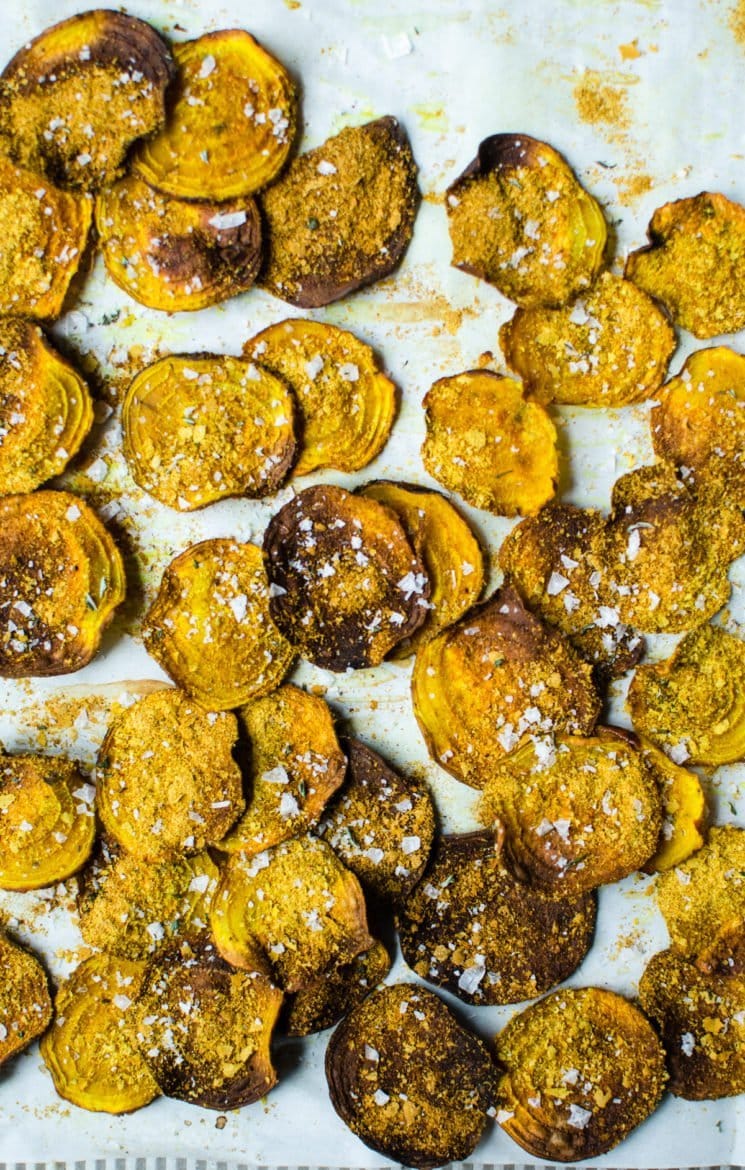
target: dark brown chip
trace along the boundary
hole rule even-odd
[[[286,998],[288,1009],[285,1019],[286,1035],[298,1037],[314,1034],[334,1025],[367,997],[386,976],[392,966],[390,957],[383,943],[376,941],[370,948],[351,961],[333,970],[314,983]]]
[[[349,761],[346,782],[323,818],[321,832],[327,842],[360,880],[364,888],[378,897],[396,904],[405,899],[419,880],[426,866],[435,832],[435,812],[427,789],[393,771],[378,754],[358,740],[350,739],[341,743]]]
[[[296,158],[282,177],[260,196],[268,235],[268,259],[260,282],[276,296],[301,308],[324,306],[392,272],[401,261],[411,238],[419,197],[416,180],[417,170],[405,132],[394,117],[385,117],[358,127],[348,127],[315,149]]]
[[[318,666],[337,671],[378,665],[395,645],[413,633],[426,618],[430,586],[423,564],[415,554],[397,517],[381,504],[332,485],[318,486],[301,491],[274,516],[265,533],[264,551],[272,598],[270,605],[271,615],[282,633],[307,658]]]
[[[567,897],[549,890],[534,889],[516,878],[506,862],[501,834],[488,830],[442,838],[436,844],[428,871],[398,916],[397,922],[404,959],[420,977],[444,987],[467,1002],[477,1004],[507,1004],[535,997],[564,980],[578,967],[591,945],[597,909],[593,893]]]
[[[332,1105],[347,1125],[369,1147],[400,1163],[425,1170],[467,1157],[478,1143],[495,1100],[498,1073],[486,1048],[479,1039],[460,1025],[437,996],[418,986],[406,983],[385,987],[371,995],[342,1022],[330,1040],[326,1057],[326,1073]]]

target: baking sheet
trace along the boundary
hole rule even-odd
[[[458,0],[257,0],[219,4],[204,0],[141,0],[126,7],[177,40],[230,25],[248,28],[302,80],[305,149],[345,126],[392,112],[402,120],[413,142],[424,198],[410,251],[397,277],[311,315],[352,329],[376,347],[403,393],[400,414],[383,455],[357,477],[325,472],[301,481],[352,484],[381,476],[431,483],[418,458],[424,429],[421,398],[435,378],[472,367],[487,353],[493,369],[502,369],[497,333],[513,309],[494,289],[451,268],[442,193],[489,133],[506,130],[532,133],[561,149],[605,207],[617,233],[619,257],[643,243],[649,216],[660,203],[710,188],[745,202],[741,86],[745,57],[745,3],[725,0],[510,0],[465,4]],[[168,1170],[183,1159],[255,1166],[380,1167],[389,1163],[365,1148],[345,1127],[329,1104],[322,1069],[327,1034],[304,1042],[284,1042],[276,1053],[281,1082],[265,1101],[223,1117],[165,1099],[128,1118],[89,1114],[57,1099],[35,1046],[0,1074],[0,1163],[65,1162],[127,1170]],[[90,764],[110,713],[166,679],[139,642],[139,622],[166,564],[186,545],[210,535],[259,540],[269,517],[294,489],[265,502],[228,501],[192,515],[178,515],[145,498],[126,474],[116,411],[102,401],[92,442],[63,482],[86,496],[119,533],[128,554],[131,595],[95,662],[78,674],[55,679],[0,683],[0,739],[8,749],[66,750]],[[54,329],[61,344],[117,387],[159,353],[206,350],[236,354],[254,331],[296,312],[258,289],[216,308],[192,314],[159,315],[138,305],[105,279],[98,261],[76,306]],[[398,765],[430,781],[447,831],[471,828],[474,795],[430,762],[409,708],[409,666],[388,665],[339,677],[302,664],[292,678],[302,685],[323,686],[345,729],[368,740]],[[745,1163],[745,1107],[741,1099],[695,1105],[668,1098],[653,1118],[595,1166],[660,1167]],[[607,506],[614,478],[651,457],[646,407],[594,412],[564,407],[555,411],[564,457],[560,498],[582,505]],[[667,941],[645,877],[634,877],[601,892],[597,939],[571,985],[595,983],[632,995],[646,960]],[[0,896],[0,912],[15,933],[43,951],[54,976],[62,976],[83,956],[72,919],[73,883],[52,892]],[[43,27],[80,9],[73,0],[25,0],[0,10],[0,42],[8,56]],[[745,824],[744,768],[722,768],[707,783],[716,819]],[[468,1165],[512,1165],[525,1154],[492,1126]],[[518,1008],[474,1009],[460,1004],[457,1011],[478,1033],[490,1038]],[[512,522],[466,509],[493,553]],[[745,563],[732,566],[733,600],[723,620],[733,627],[744,618]],[[621,684],[614,691],[612,716],[627,725]],[[673,359],[674,372],[694,346],[687,337]],[[657,639],[651,653],[666,656],[675,640]],[[390,978],[411,977],[400,962]]]

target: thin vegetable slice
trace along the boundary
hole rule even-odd
[[[136,176],[128,176],[98,196],[95,213],[98,235],[108,273],[121,288],[141,304],[167,312],[196,310],[219,303],[248,289],[253,284],[261,262],[261,225],[256,201],[245,197],[222,203],[183,200],[160,193]]]
[[[675,869],[669,869],[658,877],[656,889],[657,899],[666,923],[674,949],[692,958],[710,954],[710,948],[717,939],[728,940],[736,954],[740,946],[738,939],[744,932],[745,914],[745,830],[732,825],[710,827],[705,845]],[[720,950],[717,962],[722,963],[724,952]]]
[[[447,190],[446,202],[454,265],[495,285],[503,294],[524,307],[561,306],[591,285],[603,265],[607,228],[600,205],[581,185],[564,158],[551,146],[528,135],[494,134],[481,142],[476,158]]]
[[[223,201],[254,193],[269,184],[282,169],[293,144],[297,125],[297,93],[287,70],[246,31],[233,29],[214,32],[175,46],[174,55],[179,70],[169,101],[165,128],[138,148],[134,158],[134,170],[142,179],[165,193],[187,199]]]
[[[136,1001],[140,993],[146,964],[108,955],[96,955],[82,962],[60,987],[55,998],[56,1021],[41,1043],[41,1053],[59,1096],[87,1110],[117,1114],[128,1113],[147,1105],[159,1095],[160,1091],[138,1050],[137,1036],[138,1026]]]
[[[123,402],[124,453],[137,484],[161,502],[180,511],[191,511],[228,496],[263,496],[276,490],[286,477],[295,457],[294,404],[289,389],[272,374],[242,359],[216,355],[166,357],[145,368],[133,380]]]
[[[284,1023],[284,1032],[290,1036],[307,1036],[324,1030],[335,1024],[366,998],[389,973],[391,966],[390,956],[381,942],[375,941],[370,949],[357,956],[349,963],[344,964],[287,998],[288,1011]]]
[[[46,757],[35,755],[0,756],[0,890],[31,890],[53,885],[76,873],[84,864],[92,851],[95,833],[94,804],[95,790],[84,778],[73,761],[60,757]]]
[[[410,484],[387,481],[375,481],[362,488],[362,494],[390,508],[399,518],[415,551],[424,564],[430,583],[429,608],[425,622],[411,637],[406,639],[395,648],[391,657],[407,657],[423,643],[430,640],[439,630],[451,624],[477,602],[483,589],[485,577],[484,555],[478,540],[470,526],[448,499],[439,493]]]
[[[70,285],[83,259],[94,209],[89,198],[60,190],[33,173],[16,167],[4,157],[0,157],[0,221],[4,225],[0,250],[0,313],[52,322],[61,315]]]
[[[33,955],[11,941],[4,933],[0,932],[0,1066],[28,1046],[46,1030],[52,1018],[52,1004],[45,972],[41,964]]]
[[[524,739],[533,739],[540,754],[549,751],[554,734],[591,735],[600,712],[600,701],[592,682],[590,669],[559,632],[546,625],[527,610],[517,593],[507,586],[419,650],[412,675],[412,696],[414,711],[432,758],[458,779],[478,789],[484,786],[495,763],[515,750]]]
[[[401,261],[410,242],[419,201],[416,166],[404,128],[392,117],[384,117],[357,127],[348,127],[318,147],[296,158],[278,182],[262,194],[260,201],[267,230],[268,255],[260,283],[274,295],[303,309],[324,306],[363,286],[389,275]]]
[[[248,734],[250,747],[250,795],[247,810],[220,845],[221,849],[252,855],[307,831],[319,821],[325,805],[344,779],[346,761],[336,736],[332,714],[324,700],[288,684],[241,708],[239,715]]]
[[[175,558],[164,572],[157,596],[146,617],[143,636],[148,651],[179,686],[205,706],[215,710],[229,710],[274,690],[281,682],[294,659],[294,650],[275,626],[269,611],[270,592],[260,548],[250,543],[242,544],[229,539],[213,539],[192,546]]]
[[[165,92],[174,74],[173,60],[165,42],[150,25],[134,17],[107,9],[97,9],[73,16],[45,30],[14,56],[0,76],[0,139],[13,161],[62,186],[90,191],[111,183],[122,173],[125,157],[134,141],[159,129],[165,117]]]
[[[88,664],[98,650],[102,634],[125,595],[126,586],[123,560],[114,540],[93,511],[82,499],[63,491],[40,491],[27,495],[13,495],[0,500],[0,676],[11,677],[55,675],[75,671]]]
[[[661,837],[656,852],[644,867],[647,872],[663,872],[679,865],[704,845],[703,829],[706,818],[706,803],[701,781],[696,773],[677,764],[649,741],[642,740],[643,755],[656,778],[662,795],[664,818]]]
[[[624,275],[668,307],[675,322],[699,338],[707,338],[740,330],[745,324],[745,207],[718,193],[703,192],[695,196],[663,205],[655,211],[647,229],[649,244],[628,256]]]
[[[292,388],[299,408],[302,437],[302,448],[293,472],[297,477],[328,466],[347,473],[360,470],[379,454],[388,439],[396,411],[396,387],[382,371],[373,350],[349,332],[331,324],[304,319],[290,319],[271,326],[258,334],[243,347],[246,356],[259,362]]]
[[[93,408],[88,386],[76,370],[56,352],[37,327],[21,320],[0,318],[0,495],[32,491],[63,471],[69,460],[77,453],[91,426],[93,419]]]
[[[272,518],[264,537],[264,553],[270,584],[270,611],[282,634],[316,665],[335,671],[378,665],[401,640],[413,633],[425,620],[430,588],[422,562],[410,546],[403,527],[392,512],[375,501],[352,494],[339,487],[328,485],[308,488],[296,495]]]
[[[629,688],[628,704],[635,728],[667,751],[676,763],[690,762],[714,767],[745,758],[745,642],[719,627],[703,626],[685,637],[670,658],[662,662],[645,664],[638,668]]]
[[[555,495],[558,476],[557,432],[543,406],[525,400],[520,384],[512,379],[486,371],[469,371],[436,381],[424,398],[427,434],[422,450],[422,460],[427,471],[441,484],[475,506],[501,515],[512,516],[536,511]]]
[[[584,296],[561,308],[536,307],[519,309],[500,331],[500,342],[508,365],[522,380],[527,393],[543,404],[558,403],[603,407],[619,407],[653,397],[663,380],[677,341],[667,316],[649,296],[631,282],[605,271]]]

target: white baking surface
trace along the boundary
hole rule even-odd
[[[396,277],[313,316],[351,328],[377,348],[403,393],[400,413],[385,451],[361,476],[317,475],[297,486],[323,479],[348,484],[383,476],[430,483],[417,454],[423,435],[422,397],[434,378],[468,369],[488,350],[499,370],[498,327],[513,311],[496,290],[451,268],[442,192],[474,155],[479,139],[497,131],[527,132],[550,142],[565,154],[589,188],[604,202],[617,231],[619,256],[640,245],[656,205],[709,188],[744,202],[742,87],[745,47],[733,34],[736,0],[482,0],[260,0],[213,3],[208,0],[141,0],[126,7],[177,40],[231,25],[250,29],[302,80],[305,149],[345,126],[390,113],[402,119],[413,143],[424,197],[411,250]],[[213,1113],[164,1099],[127,1118],[91,1114],[58,1100],[35,1046],[0,1073],[0,1163],[132,1158],[195,1159],[263,1166],[380,1167],[389,1163],[365,1148],[340,1121],[329,1103],[323,1069],[326,1035],[278,1046],[279,1084],[266,1100],[228,1116],[221,1130]],[[220,503],[200,513],[181,516],[144,498],[125,471],[115,416],[99,424],[94,442],[68,483],[103,507],[101,514],[125,527],[143,589],[105,637],[103,653],[74,677],[0,684],[0,738],[8,749],[64,750],[90,764],[112,706],[133,700],[144,680],[165,680],[137,638],[137,622],[170,558],[198,538],[228,534],[257,541],[279,501]],[[211,310],[170,316],[145,310],[107,280],[98,261],[77,305],[54,329],[78,353],[94,352],[111,375],[143,365],[158,353],[205,350],[236,353],[255,331],[296,312],[258,289]],[[385,665],[378,670],[338,676],[301,665],[294,680],[329,686],[326,695],[347,728],[432,783],[446,829],[469,828],[473,794],[430,762],[410,710],[407,666]],[[660,1167],[745,1163],[745,1111],[742,1100],[692,1104],[668,1098],[655,1116],[597,1166]],[[613,479],[651,456],[646,407],[614,411],[556,410],[565,459],[561,497],[583,505],[607,506]],[[633,995],[646,959],[667,942],[645,877],[601,891],[597,939],[572,984],[596,983]],[[80,940],[69,916],[72,883],[51,894],[0,895],[0,909],[16,933],[43,952],[55,977],[71,969]],[[80,9],[74,0],[6,0],[0,11],[0,42],[7,57],[45,26]],[[627,124],[583,123],[573,93],[587,72],[619,95]],[[745,823],[741,766],[722,769],[708,783],[716,819]],[[494,1125],[471,1159],[475,1165],[521,1162],[526,1155]],[[516,1010],[458,1007],[477,1032],[490,1038]],[[511,522],[468,511],[493,553]],[[743,562],[732,567],[733,596],[726,620],[743,620]],[[62,730],[43,708],[49,696],[69,702],[75,724]],[[612,708],[616,721],[626,723],[620,686]],[[684,335],[672,369],[696,346]],[[392,977],[408,977],[401,962]],[[669,638],[654,653],[670,652]],[[118,322],[102,322],[119,309]]]

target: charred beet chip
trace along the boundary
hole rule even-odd
[[[52,1006],[46,974],[39,961],[31,954],[14,943],[0,931],[0,1066],[17,1053],[27,1047],[45,1031],[52,1019]]]
[[[53,322],[62,312],[70,285],[80,266],[85,251],[92,219],[93,205],[89,197],[68,193],[40,180],[38,175],[16,167],[5,158],[0,157],[0,220],[3,230],[0,246],[0,313]]]
[[[106,832],[135,857],[150,861],[168,860],[182,852],[193,854],[218,843],[244,809],[241,774],[232,754],[237,735],[237,720],[230,713],[206,711],[176,688],[168,688],[145,695],[113,720],[100,749],[97,768],[98,810]]]
[[[703,626],[682,640],[671,657],[663,662],[644,664],[638,668],[629,688],[628,703],[634,727],[668,752],[677,763],[688,762],[714,767],[739,761],[745,757],[745,641],[727,632],[721,627]]]
[[[433,759],[458,779],[479,789],[484,786],[495,763],[512,752],[525,738],[532,738],[540,752],[548,751],[554,734],[591,735],[600,712],[600,700],[592,682],[590,667],[559,633],[530,613],[514,590],[506,587],[426,644],[417,655],[412,678],[412,697],[415,715]]]
[[[711,826],[705,845],[675,869],[669,869],[657,879],[657,899],[668,929],[673,947],[687,956],[698,959],[703,956],[701,966],[704,971],[731,966],[726,961],[728,947],[736,955],[740,953],[741,938],[745,931],[745,830],[733,825]]]
[[[422,447],[422,460],[427,471],[446,488],[457,493],[470,504],[500,515],[511,516],[535,512],[555,495],[558,476],[557,432],[551,419],[541,404],[526,401],[520,384],[514,380],[488,371],[469,371],[436,381],[425,396],[427,437]]]
[[[476,603],[482,593],[485,577],[484,555],[478,540],[468,523],[444,495],[412,484],[387,481],[374,481],[360,490],[362,494],[388,507],[398,516],[416,553],[423,563],[430,582],[430,605],[425,622],[415,633],[397,646],[392,653],[393,658],[407,657],[443,628],[451,624]]]
[[[253,963],[238,971],[222,959],[213,942],[204,934],[170,942],[148,964],[138,1005],[140,1051],[162,1092],[168,1096],[216,1110],[241,1108],[263,1097],[277,1082],[270,1054],[271,1035],[281,1007],[282,993],[273,985],[259,949],[254,947]]]
[[[136,1001],[140,992],[145,972],[145,964],[107,955],[96,955],[82,962],[61,985],[55,998],[56,1020],[41,1044],[41,1054],[60,1096],[83,1109],[114,1114],[131,1112],[148,1104],[161,1093],[138,1049]]]
[[[95,833],[94,802],[95,792],[72,761],[59,756],[15,755],[0,758],[0,890],[28,890],[52,886],[77,872],[83,865],[92,851]]]
[[[31,491],[62,472],[68,462],[78,451],[93,422],[93,406],[87,385],[78,372],[54,350],[38,327],[17,319],[0,318],[0,431],[2,438],[0,449],[0,495]]]
[[[358,471],[379,454],[388,439],[396,410],[396,387],[382,371],[372,349],[349,332],[331,324],[303,319],[290,319],[271,326],[246,343],[244,350],[246,357],[254,359],[289,385],[294,393],[298,407],[302,444],[292,475],[304,475],[321,468],[331,467],[346,472]]]
[[[0,502],[0,676],[15,677],[55,675],[75,671],[86,665],[97,652],[103,632],[125,594],[124,562],[113,540],[91,508],[83,500],[67,492],[41,491],[26,495],[13,495]]]
[[[740,330],[745,324],[745,208],[722,195],[705,192],[664,205],[654,212],[648,227],[649,245],[629,255],[624,274],[648,293],[662,301],[670,311],[675,322],[702,339]]]
[[[398,266],[410,242],[419,199],[416,177],[417,169],[406,134],[394,117],[385,117],[358,127],[348,127],[315,149],[295,159],[282,178],[260,197],[267,230],[268,257],[260,282],[274,295],[303,309],[324,306],[365,285],[387,276]]]
[[[165,92],[174,72],[173,60],[165,42],[148,23],[119,12],[101,9],[79,14],[45,30],[16,54],[0,76],[0,138],[13,161],[63,186],[90,191],[111,183],[121,174],[126,154],[134,141],[159,129],[165,117]]]
[[[658,1024],[666,1053],[670,1092],[689,1100],[713,1100],[745,1092],[745,981],[740,974],[705,974],[689,960],[672,950],[667,950],[652,956],[639,982],[639,996],[642,1007]]]
[[[476,158],[447,190],[446,202],[453,253],[452,264],[486,280],[522,307],[560,306],[591,285],[603,264],[607,230],[600,205],[580,184],[566,161],[553,147],[526,135],[496,134],[481,142]]]
[[[569,977],[584,958],[592,942],[597,908],[593,894],[536,889],[514,876],[503,848],[503,833],[488,830],[441,838],[435,845],[431,862],[420,883],[398,911],[397,923],[404,959],[418,976],[447,989],[470,1004],[508,1004],[536,997]]]
[[[302,655],[319,666],[335,671],[379,665],[391,649],[421,626],[426,616],[430,587],[422,562],[415,554],[398,519],[388,508],[332,485],[311,487],[294,497],[272,519],[265,533],[264,552],[270,584],[271,613],[280,630]]]
[[[165,569],[157,596],[146,617],[143,636],[147,650],[179,686],[207,708],[227,711],[273,690],[281,683],[296,653],[276,627],[269,613],[270,593],[260,548],[252,544],[214,538],[189,547]]]
[[[424,786],[400,775],[388,766],[378,754],[357,739],[343,741],[349,764],[346,781],[324,817],[321,830],[325,840],[360,880],[364,888],[383,900],[398,904],[408,895],[419,880],[426,866],[436,828],[434,808],[428,791]]]
[[[621,996],[603,989],[588,987],[557,991],[513,1017],[497,1038],[497,1058],[505,1070],[500,1083],[498,1120],[505,1132],[532,1155],[552,1161],[573,1162],[601,1155],[616,1146],[657,1108],[665,1087],[664,1051],[654,1030],[642,1012]]]
[[[184,200],[162,194],[137,177],[131,175],[97,197],[95,219],[106,268],[114,282],[137,301],[153,309],[170,312],[200,309],[220,302],[247,290],[253,284],[261,262],[261,225],[256,201],[245,197],[224,203]]]
[[[556,736],[554,751],[540,759],[534,744],[526,743],[501,764],[496,764],[485,786],[479,810],[483,824],[499,821],[505,828],[511,856],[532,881],[568,897],[620,879],[641,868],[655,854],[663,825],[663,800],[657,779],[632,734],[600,727],[592,738]]]
[[[326,1073],[332,1105],[345,1123],[368,1147],[402,1164],[424,1170],[469,1157],[482,1135],[496,1095],[498,1073],[486,1048],[478,1038],[460,1025],[438,996],[417,985],[407,983],[384,987],[372,994],[341,1023],[329,1042],[326,1058]]]
[[[304,833],[319,821],[325,805],[344,779],[346,761],[337,739],[331,711],[324,700],[288,684],[240,708],[239,715],[248,734],[250,749],[249,797],[246,812],[220,844],[221,849],[251,856],[294,836]]]
[[[614,408],[653,397],[663,380],[676,343],[675,334],[666,315],[652,299],[632,283],[606,271],[581,299],[561,308],[520,308],[500,330],[500,341],[508,366],[522,379],[526,392],[542,403],[561,403]]]
[[[321,1031],[334,1025],[367,997],[379,985],[389,972],[391,965],[390,957],[382,943],[375,941],[370,949],[358,955],[350,962],[333,969],[314,983],[288,997],[284,1031],[288,1036],[307,1036]]]
[[[244,360],[222,355],[185,355],[165,357],[142,370],[128,387],[122,408],[124,453],[136,483],[166,505],[187,512],[229,496],[263,496],[276,490],[286,477],[295,458],[294,403],[289,389],[272,374]]]
[[[157,135],[141,145],[134,158],[134,169],[142,179],[165,193],[186,199],[224,201],[256,192],[272,181],[283,167],[296,137],[297,97],[294,84],[282,64],[268,52],[247,32],[234,29],[215,32],[175,46],[174,55],[179,71],[169,99],[166,125]]]

